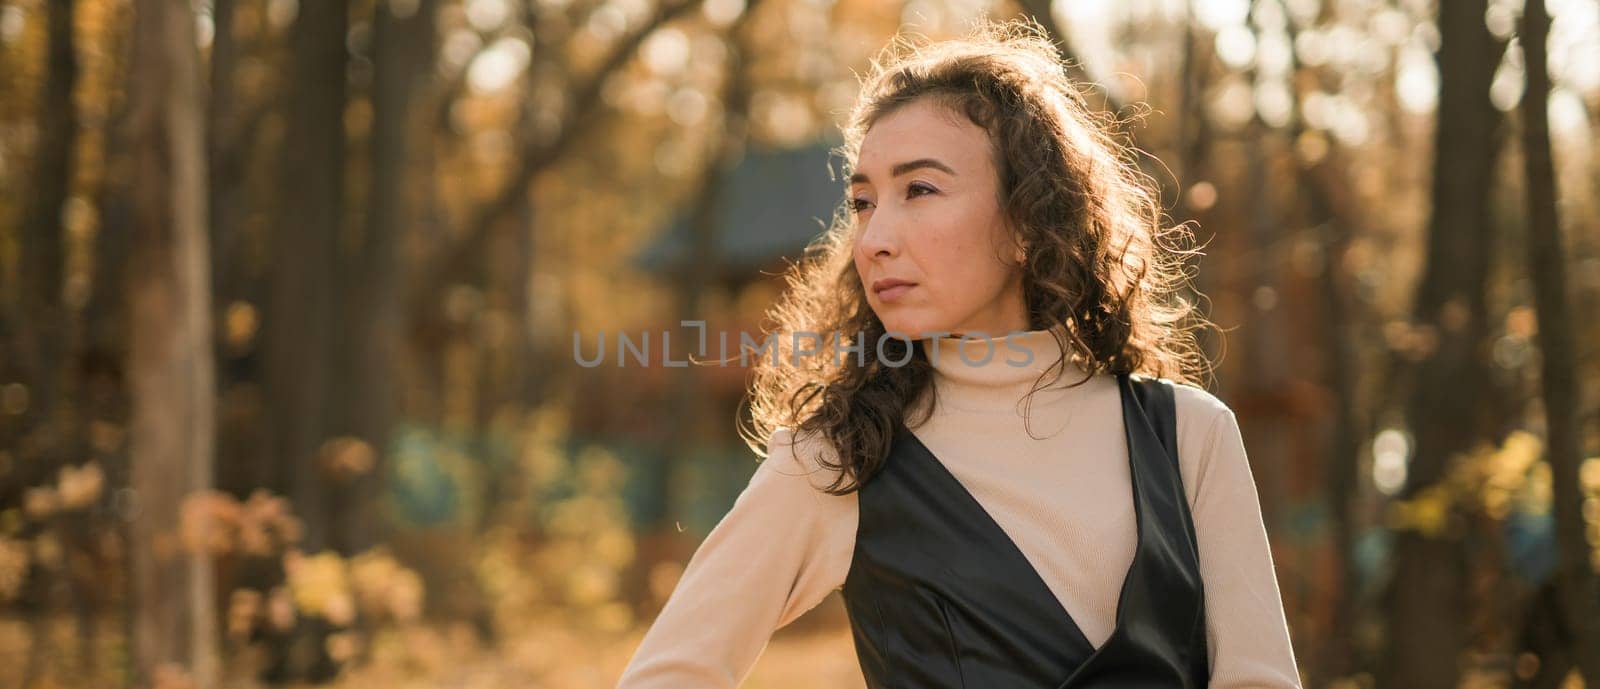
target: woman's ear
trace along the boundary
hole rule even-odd
[[[1015,262],[1019,265],[1025,265],[1028,252],[1028,245],[1025,238],[1014,221],[1008,218],[1006,222],[1007,235],[1013,244],[1014,248],[1014,256]]]

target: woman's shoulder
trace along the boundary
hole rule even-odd
[[[1173,391],[1177,430],[1180,440],[1193,437],[1198,434],[1202,435],[1224,420],[1232,420],[1233,410],[1216,395],[1202,387],[1190,382],[1161,377],[1151,377],[1170,386]]]
[[[1204,431],[1225,418],[1233,415],[1232,409],[1212,392],[1189,382],[1170,381],[1173,387],[1179,436],[1184,437],[1186,429],[1197,429]]]
[[[757,471],[773,472],[790,478],[805,478],[819,493],[832,484],[839,473],[839,454],[831,443],[820,432],[798,429],[788,426],[779,426],[774,428],[766,443],[764,456]]]
[[[1190,383],[1173,381],[1176,412],[1179,463],[1184,485],[1192,506],[1197,499],[1205,476],[1213,473],[1212,467],[1218,463],[1246,461],[1239,438],[1237,419],[1232,409],[1216,395],[1205,389]]]

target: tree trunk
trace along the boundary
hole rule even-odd
[[[236,286],[241,278],[234,259],[240,244],[238,229],[242,204],[236,202],[241,186],[243,171],[235,165],[242,142],[236,136],[238,109],[234,75],[239,57],[238,43],[232,32],[236,0],[212,0],[213,35],[209,64],[208,133],[208,160],[210,245],[215,266],[213,273],[213,295],[225,308],[226,302],[236,297]]]
[[[185,0],[137,0],[129,76],[129,114],[127,140],[131,150],[133,256],[128,280],[131,325],[128,367],[133,407],[129,436],[131,483],[138,506],[130,530],[135,614],[133,648],[137,684],[155,684],[172,671],[189,673],[198,689],[214,687],[217,671],[213,585],[209,557],[186,550],[180,536],[183,499],[210,487],[212,481],[214,389],[209,287],[203,109],[193,10]]]
[[[18,309],[8,314],[10,336],[9,351],[0,352],[0,375],[27,383],[27,406],[20,424],[8,424],[18,438],[0,437],[0,442],[19,450],[21,474],[10,477],[20,485],[32,485],[48,478],[66,458],[70,437],[70,405],[66,403],[67,374],[66,342],[70,334],[70,306],[63,298],[66,236],[63,212],[72,187],[74,150],[77,138],[77,115],[72,98],[79,74],[73,30],[75,2],[64,1],[48,3],[46,72],[40,88],[36,119],[40,133],[26,183],[18,237],[17,273],[20,283]]]
[[[265,320],[265,371],[275,448],[270,460],[279,471],[267,485],[290,496],[305,525],[303,545],[310,553],[335,546],[329,518],[334,497],[318,452],[331,433],[337,411],[330,403],[332,383],[337,374],[333,359],[337,347],[335,319],[339,316],[336,272],[342,229],[344,197],[347,8],[342,1],[300,2],[290,41],[292,64],[285,83],[292,84],[284,151],[281,160],[282,215],[273,252],[268,310]]]
[[[67,372],[64,343],[69,333],[69,312],[63,297],[65,242],[63,211],[72,183],[77,121],[71,95],[79,77],[73,33],[74,2],[64,0],[48,4],[46,16],[46,66],[38,97],[35,121],[39,131],[20,219],[17,271],[20,282],[19,301],[0,327],[0,334],[11,341],[1,343],[8,351],[0,351],[0,377],[26,382],[26,408],[18,423],[0,425],[0,444],[18,450],[20,471],[8,477],[8,485],[19,487],[48,481],[67,458],[71,406],[64,403]],[[41,674],[50,652],[49,625],[56,597],[52,580],[28,585],[31,644],[24,676],[30,679]]]
[[[390,2],[375,7],[374,42],[373,123],[371,141],[371,173],[366,221],[358,251],[348,257],[339,294],[344,296],[339,371],[344,380],[333,392],[338,403],[343,431],[371,445],[376,462],[364,473],[350,478],[348,499],[336,503],[337,545],[349,552],[359,551],[381,540],[382,525],[378,523],[377,500],[390,431],[396,415],[397,349],[402,341],[400,240],[408,231],[407,219],[413,217],[407,191],[411,154],[412,112],[431,72],[437,0],[422,0],[405,16],[397,16]]]
[[[1431,347],[1414,366],[1406,415],[1414,439],[1413,452],[1400,498],[1409,500],[1445,477],[1455,456],[1492,437],[1495,427],[1489,413],[1486,295],[1491,239],[1488,205],[1501,118],[1488,99],[1489,85],[1502,52],[1484,24],[1487,0],[1438,3],[1440,93],[1436,113],[1432,203],[1424,269],[1413,307],[1415,324],[1433,335]],[[1455,519],[1439,534],[1407,529],[1395,534],[1393,567],[1385,608],[1388,614],[1386,658],[1381,676],[1382,686],[1412,689],[1455,689],[1461,674],[1461,655],[1467,647],[1471,606],[1465,526]]]
[[[1547,67],[1547,40],[1551,20],[1542,0],[1527,0],[1521,39],[1525,59],[1526,87],[1521,105],[1526,182],[1528,275],[1532,281],[1538,326],[1536,338],[1541,352],[1541,382],[1547,434],[1546,457],[1551,469],[1559,564],[1555,573],[1565,623],[1575,647],[1572,652],[1587,687],[1600,687],[1600,583],[1591,565],[1591,547],[1586,539],[1579,467],[1583,459],[1580,414],[1581,404],[1577,375],[1576,347],[1556,197],[1556,181],[1549,134],[1547,104],[1551,85]]]
[[[1321,351],[1326,385],[1332,394],[1324,475],[1328,485],[1325,501],[1332,526],[1331,545],[1334,575],[1331,633],[1326,638],[1309,640],[1317,654],[1309,660],[1315,680],[1350,676],[1360,667],[1354,633],[1365,609],[1357,593],[1361,575],[1354,558],[1357,536],[1361,526],[1357,504],[1361,479],[1360,445],[1370,432],[1370,421],[1362,417],[1358,388],[1361,364],[1358,343],[1363,333],[1360,306],[1345,274],[1344,259],[1361,222],[1352,211],[1358,204],[1342,203],[1340,190],[1349,187],[1341,175],[1348,167],[1338,150],[1330,150],[1317,161],[1300,161],[1296,166],[1298,182],[1304,192],[1307,220],[1322,239],[1322,264],[1320,274],[1320,321],[1327,346]],[[1294,119],[1287,137],[1292,146],[1307,130],[1303,102],[1297,97]],[[1291,74],[1300,74],[1305,67],[1291,50]],[[1288,38],[1292,45],[1299,33],[1294,22],[1288,22]]]

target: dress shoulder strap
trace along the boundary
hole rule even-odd
[[[1140,404],[1154,424],[1156,434],[1174,467],[1178,467],[1178,455],[1174,385],[1171,380],[1139,374],[1129,374],[1129,379]]]

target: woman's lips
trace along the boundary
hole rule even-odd
[[[900,284],[881,290],[876,293],[880,300],[884,302],[893,302],[897,300],[916,286],[915,284]]]

